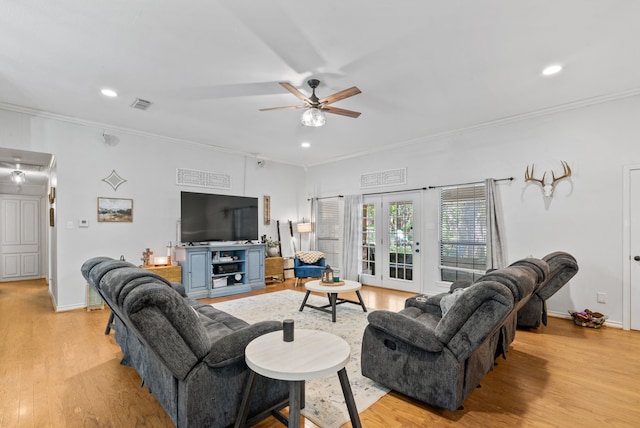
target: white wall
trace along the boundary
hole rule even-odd
[[[103,129],[46,118],[5,111],[0,111],[0,146],[54,154],[57,164],[56,218],[57,223],[52,260],[57,260],[57,268],[51,269],[54,285],[52,292],[58,311],[85,306],[85,282],[80,273],[81,264],[90,257],[103,255],[116,258],[122,255],[132,263],[141,264],[142,252],[148,247],[158,255],[165,255],[168,241],[176,242],[176,222],[180,215],[180,190],[260,197],[260,235],[277,236],[274,220],[298,219],[298,187],[304,180],[304,172],[302,168],[267,161],[264,167],[257,167],[256,159],[218,151],[199,145],[183,143],[114,131],[108,131],[118,137],[119,143],[114,146],[105,145],[102,138]],[[222,190],[180,186],[175,185],[176,167],[230,174],[232,190]],[[97,223],[97,198],[99,197],[133,198],[133,223]],[[262,225],[262,195],[271,195],[272,225]],[[128,181],[115,190],[102,180],[113,170]],[[80,219],[89,220],[89,228],[77,228]]]
[[[310,168],[307,174],[307,194],[321,196],[393,190],[398,188],[360,189],[360,174],[404,167],[408,170],[408,184],[400,188],[416,188],[481,180],[485,178],[516,177],[513,182],[499,184],[498,191],[504,209],[507,255],[510,262],[530,255],[541,257],[555,250],[567,251],[576,257],[581,269],[569,284],[552,297],[548,303],[551,312],[566,314],[568,310],[589,308],[609,315],[610,323],[621,324],[623,311],[622,282],[622,165],[640,164],[640,96],[615,101],[463,132],[439,138],[428,139],[374,154]],[[423,292],[433,293],[443,291],[435,285],[438,278],[438,190],[426,190],[423,217]],[[528,164],[535,163],[538,178],[546,170],[562,173],[561,160],[567,161],[573,170],[573,177],[558,183],[552,199],[544,199],[539,185],[523,182],[524,171]],[[596,292],[607,292],[607,304],[597,303]]]
[[[275,220],[281,220],[284,238],[288,229],[286,222],[309,218],[307,197],[362,193],[359,174],[407,166],[409,183],[402,189],[515,176],[515,182],[499,184],[499,193],[504,208],[508,259],[512,261],[530,255],[541,257],[552,251],[563,250],[574,254],[581,266],[578,275],[548,302],[550,310],[563,315],[568,310],[589,308],[607,314],[611,323],[622,323],[622,166],[639,163],[640,96],[463,132],[439,138],[433,138],[352,159],[310,168],[306,174],[302,168],[266,161],[264,167],[259,167],[256,160],[199,146],[115,132],[121,142],[115,147],[104,146],[101,129],[0,110],[0,146],[51,153],[57,158],[57,227],[52,258],[57,260],[55,299],[58,310],[84,306],[85,283],[78,270],[86,259],[96,255],[121,256],[137,264],[145,247],[163,255],[167,242],[175,240],[175,226],[179,213],[179,191],[202,189],[175,186],[175,171],[177,167],[228,173],[232,178],[232,190],[210,192],[254,196],[271,195],[272,226],[260,225],[260,234],[276,237]],[[437,227],[438,191],[428,190],[424,192],[425,207],[423,220],[423,292],[438,292]],[[96,223],[96,199],[99,195],[134,199],[134,222],[130,224]],[[524,167],[534,162],[539,175],[545,170],[561,171],[560,160],[566,160],[573,169],[573,177],[559,183],[551,200],[545,200],[538,185],[523,183]],[[116,191],[102,181],[113,169],[128,181]],[[599,305],[596,300],[596,292],[607,292],[608,303]],[[78,219],[89,219],[90,227],[82,230],[77,227]],[[73,229],[65,228],[72,221]],[[379,188],[372,191],[395,189]]]

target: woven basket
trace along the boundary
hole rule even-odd
[[[591,328],[599,328],[603,325],[607,318],[606,316],[598,312],[593,312],[586,308],[583,312],[575,312],[569,311],[569,315],[570,314],[575,324],[579,326]]]

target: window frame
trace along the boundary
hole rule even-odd
[[[447,282],[462,280],[474,281],[486,273],[487,247],[487,196],[486,187],[484,183],[463,185],[441,188],[439,207],[439,260],[440,280]],[[458,212],[454,217],[455,225],[450,225],[445,229],[445,217],[447,213],[454,214],[453,210]],[[444,258],[447,251],[444,247],[455,248],[449,256],[454,260]],[[450,234],[454,233],[454,239],[447,239],[445,235]],[[465,205],[469,206],[473,209],[465,211]],[[466,227],[460,226],[464,222]],[[462,258],[461,255],[468,255]]]

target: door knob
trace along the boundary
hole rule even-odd
[[[635,256],[634,259],[636,261],[640,261],[640,256]]]

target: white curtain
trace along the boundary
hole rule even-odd
[[[496,190],[496,181],[493,179],[486,179],[485,182],[487,203],[486,204],[487,231],[486,254],[487,252],[486,266],[487,270],[494,269],[498,269],[504,267],[505,263],[505,254],[503,233],[502,210]]]
[[[362,227],[362,195],[346,195],[344,199],[343,243],[342,258],[342,271],[340,274],[341,278],[351,280],[358,281],[362,247],[361,243]]]

